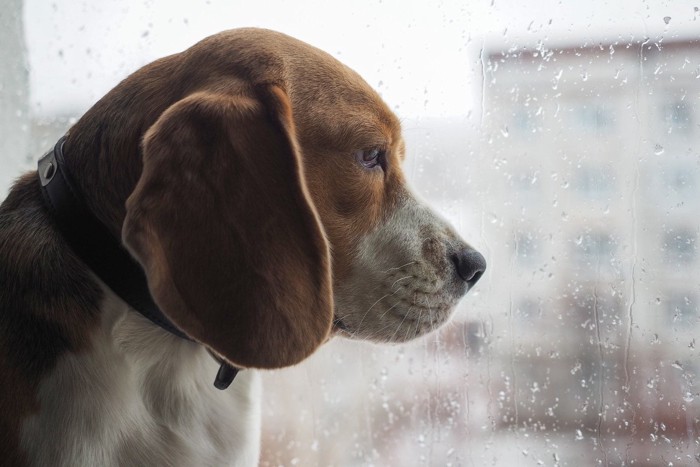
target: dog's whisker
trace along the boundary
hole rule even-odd
[[[396,328],[396,329],[392,335],[389,340],[390,342],[394,341],[394,338],[403,325],[404,321],[405,321],[408,314],[405,314],[402,320]]]
[[[396,280],[390,287],[390,289],[393,289],[396,284],[400,281],[414,277],[416,277],[412,275],[408,275],[410,276],[405,276]]]
[[[418,320],[417,318],[415,322],[416,324],[416,334],[421,324],[421,323],[420,319],[422,315],[422,309],[419,313]],[[410,325],[409,325],[403,340],[408,340],[411,333],[412,326]]]
[[[402,302],[400,302],[400,301],[398,302],[389,308],[381,315],[380,314],[380,319],[382,318],[393,309]]]
[[[419,313],[418,317],[417,322],[418,323],[420,324],[423,312],[423,310],[420,310]]]
[[[417,261],[412,261],[410,262],[405,264],[397,267],[392,267],[382,272],[386,273],[396,270],[401,270],[401,269],[406,267],[417,263]]]
[[[370,306],[368,310],[364,313],[362,318],[358,324],[357,327],[358,331],[364,321],[364,320],[372,309],[379,303],[386,298],[394,295],[400,291],[398,290],[390,294],[387,294],[381,297]]]

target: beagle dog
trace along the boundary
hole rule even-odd
[[[446,322],[457,302],[484,273],[485,259],[409,191],[401,167],[405,152],[399,121],[366,82],[328,54],[283,34],[255,28],[226,31],[205,39],[183,52],[155,61],[132,74],[89,109],[36,171],[20,177],[0,208],[0,464],[16,466],[256,465],[260,438],[260,384],[256,370],[286,367],[302,361],[333,335],[383,342],[401,342],[426,334]],[[211,385],[215,375],[233,366],[244,369],[224,392]],[[56,196],[49,189],[60,174],[66,188]],[[146,297],[134,299],[141,280]],[[131,260],[137,269],[117,266]]]

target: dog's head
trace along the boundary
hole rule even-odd
[[[146,68],[124,82],[112,100],[124,109],[126,96],[168,101],[162,110],[146,101],[143,114],[157,114],[147,125],[141,147],[143,168],[127,202],[122,232],[124,242],[145,269],[155,301],[181,329],[238,366],[269,368],[291,365],[306,358],[333,333],[378,341],[401,342],[429,332],[446,321],[455,305],[484,272],[484,258],[461,240],[451,227],[410,194],[401,167],[405,152],[399,121],[378,96],[358,75],[322,51],[281,34],[250,29],[226,32],[203,41],[187,51]],[[133,103],[132,112],[139,112],[138,103]]]

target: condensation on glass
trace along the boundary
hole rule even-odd
[[[409,345],[388,347],[342,340],[331,342],[302,365],[265,376],[262,465],[433,465],[695,465],[700,459],[700,359],[697,352],[700,324],[700,36],[641,39],[579,40],[574,32],[559,43],[555,36],[535,42],[487,41],[465,32],[464,60],[478,65],[475,81],[477,111],[465,109],[463,118],[424,118],[401,115],[409,154],[406,171],[417,190],[488,257],[487,275],[462,302],[451,324],[431,337]],[[2,17],[0,53],[8,67],[2,81],[4,143],[0,159],[0,183],[5,188],[17,167],[41,154],[79,115],[59,112],[51,118],[33,116],[29,107],[26,59],[22,52],[21,1],[11,0],[10,14]],[[376,86],[391,87],[387,78]],[[547,19],[533,18],[533,23],[547,23]],[[425,95],[426,101],[446,97]]]

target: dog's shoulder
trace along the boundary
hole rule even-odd
[[[105,290],[101,310],[101,324],[94,332],[90,352],[65,354],[39,386],[38,397],[42,410],[24,420],[21,431],[22,441],[32,465],[253,465],[257,463],[260,432],[260,386],[258,374],[249,370],[241,372],[228,390],[219,392],[212,383],[219,365],[203,347],[168,334],[129,308],[109,290]]]
[[[0,207],[0,453],[0,465],[135,465],[148,458],[152,465],[198,465],[234,462],[249,465],[257,463],[259,436],[260,384],[254,371],[243,372],[228,391],[218,391],[212,384],[218,365],[203,347],[170,335],[130,309],[105,286],[73,254],[48,216],[35,172],[20,179]]]
[[[16,465],[22,461],[18,446],[18,433],[22,419],[40,409],[36,396],[39,382],[55,365],[59,357],[67,352],[77,352],[89,345],[88,328],[96,323],[101,292],[86,270],[63,244],[62,240],[49,219],[42,201],[39,184],[35,174],[28,174],[18,181],[0,207],[0,441],[2,453],[7,453]]]

